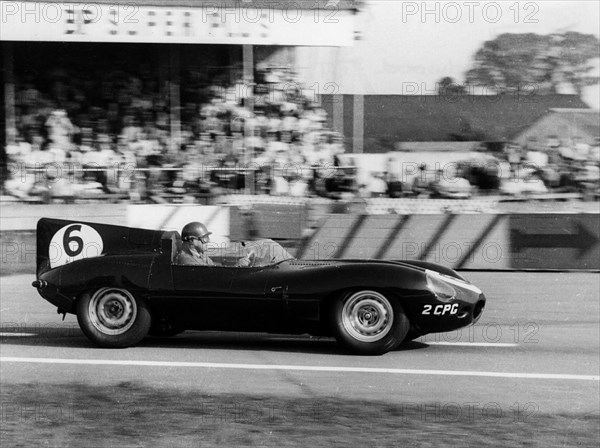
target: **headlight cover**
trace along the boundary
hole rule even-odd
[[[449,302],[453,300],[456,296],[456,292],[454,288],[447,282],[443,278],[439,273],[430,270],[426,270],[426,274],[427,286],[430,291],[442,302]]]

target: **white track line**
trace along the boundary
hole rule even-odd
[[[490,377],[532,379],[567,380],[600,381],[600,375],[547,374],[541,373],[521,373],[499,372],[473,371],[438,370],[408,369],[380,368],[347,367],[325,366],[279,365],[192,362],[152,361],[118,360],[105,360],[46,358],[12,357],[0,357],[0,363],[33,363],[56,364],[97,365],[138,366],[161,367],[184,367],[226,369],[263,370],[278,370],[324,372],[372,373],[418,375],[463,376]]]
[[[33,333],[13,332],[0,332],[0,337],[27,337],[36,336],[38,335]]]
[[[519,345],[518,343],[499,343],[477,342],[458,342],[436,341],[419,341],[418,339],[415,341],[418,341],[428,345],[456,346],[475,347],[515,347]]]

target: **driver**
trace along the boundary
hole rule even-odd
[[[182,248],[174,262],[179,265],[204,266],[215,266],[214,262],[206,253],[211,233],[203,223],[197,222],[190,222],[183,227],[182,232]],[[251,251],[247,256],[239,260],[236,267],[245,267],[252,266],[255,260],[256,253]]]

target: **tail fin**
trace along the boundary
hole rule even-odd
[[[159,250],[162,231],[129,228],[122,226],[46,218],[41,218],[37,224],[37,245],[36,270],[38,277],[41,273],[76,260],[110,254],[123,253],[133,251],[146,251],[150,252]]]

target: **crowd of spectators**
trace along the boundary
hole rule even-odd
[[[336,182],[335,167],[343,165],[344,145],[340,135],[326,128],[327,115],[321,106],[304,93],[289,69],[274,67],[258,72],[254,83],[245,83],[241,80],[229,84],[224,80],[196,89],[194,96],[199,102],[182,101],[182,106],[176,110],[170,109],[165,91],[173,87],[167,83],[162,90],[149,76],[141,78],[118,71],[107,73],[97,90],[94,81],[78,78],[78,82],[67,83],[65,73],[57,77],[45,92],[29,81],[19,88],[16,95],[17,127],[6,150],[9,161],[9,178],[4,184],[4,192],[22,198],[43,195],[59,198],[107,195],[118,195],[142,201],[152,197],[214,195],[224,189],[260,193],[303,196],[315,194],[338,194],[344,179]]]
[[[600,139],[596,138],[592,145],[584,142],[581,138],[561,139],[555,136],[548,136],[545,142],[530,141],[523,148],[516,144],[508,145],[505,150],[505,159],[508,163],[509,182],[505,182],[500,187],[502,192],[508,194],[517,194],[523,191],[529,191],[535,193],[581,193],[587,196],[598,195],[600,178]]]
[[[598,194],[600,151],[599,143],[590,146],[579,140],[564,141],[552,136],[544,143],[523,147],[508,143],[499,151],[483,147],[492,163],[464,159],[452,172],[436,170],[424,163],[410,179],[390,168],[358,179],[352,156],[345,154],[342,135],[327,129],[327,113],[302,87],[289,68],[271,67],[257,72],[252,83],[221,76],[206,78],[191,75],[181,86],[181,106],[175,109],[168,102],[174,85],[159,82],[148,68],[136,71],[136,75],[118,69],[104,73],[101,80],[91,79],[83,73],[60,71],[43,85],[36,85],[33,78],[27,77],[17,85],[15,103],[17,128],[10,130],[12,143],[6,147],[8,176],[3,176],[3,193],[22,199],[48,200],[90,198],[144,201],[182,200],[197,201],[228,192],[300,196],[320,195],[335,198],[355,195],[397,197],[407,196],[461,198],[484,193],[519,195],[554,192],[580,192]]]
[[[469,156],[444,165],[421,163],[417,172],[412,177],[393,175],[389,175],[390,170],[383,173],[387,179],[387,192],[397,196],[409,194],[420,196],[454,198],[466,198],[476,195],[507,195],[521,197],[544,194],[556,197],[561,194],[579,194],[587,198],[600,197],[600,139],[596,139],[593,145],[588,145],[578,138],[561,140],[553,136],[542,143],[529,141],[525,148],[515,143],[508,143],[489,145],[482,143],[478,149],[478,154]],[[404,177],[405,182],[399,183],[396,179]]]

